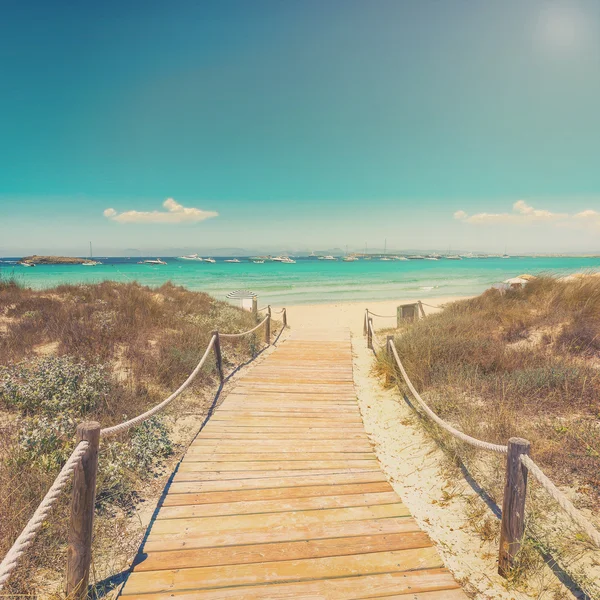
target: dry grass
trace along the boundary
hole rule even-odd
[[[600,502],[600,279],[593,277],[564,282],[548,277],[541,277],[519,290],[512,290],[502,295],[493,289],[476,298],[451,304],[439,313],[403,327],[394,338],[398,353],[413,383],[436,413],[465,432],[479,439],[503,444],[513,435],[531,440],[533,458],[556,483],[565,488],[579,508],[597,510]],[[528,565],[514,581],[524,582],[523,571],[530,576],[540,564],[540,554],[529,552],[541,548],[564,564],[582,566],[582,557],[588,556],[587,565],[592,568],[598,559],[584,538],[562,519],[560,509],[544,500],[533,484],[534,499],[528,503],[528,525],[531,537],[523,552],[523,565]],[[504,467],[501,458],[480,453],[447,437],[435,426],[424,420],[424,424],[456,459],[474,473],[495,502],[501,504]],[[397,382],[397,374],[389,357],[380,355],[376,368],[387,378]],[[496,534],[490,523],[477,514],[475,521],[484,539]],[[585,581],[585,574],[578,573],[577,581]]]
[[[18,364],[33,364],[41,356],[73,357],[78,362],[93,367],[99,365],[106,370],[109,393],[89,411],[82,406],[75,414],[75,419],[95,419],[108,426],[140,413],[160,401],[183,382],[199,361],[214,329],[226,332],[244,331],[256,325],[254,316],[204,294],[192,292],[169,283],[155,289],[138,285],[107,282],[92,285],[62,286],[42,291],[27,289],[10,280],[0,280],[0,368]],[[24,420],[36,417],[4,401],[0,383],[0,557],[4,555],[31,515],[53,480],[59,467],[50,461],[31,461],[24,454],[20,437]],[[52,588],[60,579],[65,547],[69,496],[66,492],[61,498],[52,515],[5,591],[11,594],[39,594]],[[119,474],[123,481],[113,482],[104,495],[99,493],[100,514],[97,544],[118,542],[130,555],[132,542],[123,532],[115,539],[114,529],[131,529],[125,518],[140,501],[139,492],[149,485],[159,489],[154,479],[160,472],[160,460],[145,474],[130,468]],[[262,345],[261,332],[254,336],[222,344],[225,372],[251,357]],[[187,408],[206,414],[209,390],[216,390],[217,382],[214,364],[210,359],[191,387],[190,397],[202,399]],[[106,464],[111,465],[110,453],[116,453],[128,440],[126,435],[104,449]],[[70,449],[73,441],[70,435],[63,443]]]

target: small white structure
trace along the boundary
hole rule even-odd
[[[236,290],[229,293],[225,296],[229,299],[239,299],[241,304],[241,308],[250,312],[257,312],[256,308],[257,306],[257,294],[251,291],[247,290]]]

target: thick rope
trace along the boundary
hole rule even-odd
[[[389,346],[395,358],[397,364],[407,385],[422,409],[427,415],[443,429],[455,437],[466,443],[483,450],[491,451],[506,454],[508,449],[506,445],[498,445],[476,439],[456,429],[447,423],[430,409],[417,392],[409,378],[400,360],[395,346],[390,339]]]
[[[600,533],[593,525],[570,501],[554,484],[543,472],[535,462],[527,455],[521,453],[520,458],[522,463],[543,488],[559,505],[567,514],[589,537],[597,547],[600,547]]]
[[[366,309],[368,314],[374,316],[381,318],[397,318],[397,315],[392,315],[394,316],[388,315],[380,315],[372,312],[368,309]]]
[[[160,411],[183,392],[193,381],[203,366],[207,358],[215,343],[216,337],[217,336],[213,335],[200,361],[194,370],[182,385],[172,394],[162,402],[144,413],[134,418],[120,424],[110,427],[102,429],[100,432],[101,437],[105,437],[112,436],[127,430],[132,427],[141,423]]]
[[[11,573],[16,567],[21,557],[34,540],[37,533],[46,519],[54,503],[68,481],[72,473],[78,465],[89,446],[89,442],[81,441],[75,448],[31,518],[0,564],[0,590],[2,590]]]
[[[267,315],[261,322],[252,329],[248,331],[236,334],[229,334],[219,333],[219,337],[222,338],[231,339],[243,337],[247,335],[252,333],[261,327],[266,321],[270,317]]]
[[[379,350],[380,349],[384,346],[376,335],[372,325],[372,321],[370,320],[369,319],[368,324],[371,334],[371,340],[373,345],[375,345],[379,346]]]
[[[440,306],[438,306],[430,305],[426,303],[420,301],[420,302],[423,306],[427,306],[428,307],[438,309],[442,307]]]

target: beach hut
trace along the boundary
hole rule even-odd
[[[227,294],[226,297],[230,299],[240,300],[241,309],[257,313],[257,294],[251,291],[247,290],[236,290]]]

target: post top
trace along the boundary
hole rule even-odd
[[[511,437],[509,440],[509,444],[515,446],[519,446],[528,449],[531,445],[530,441],[526,439],[517,437]]]
[[[89,430],[100,429],[101,427],[100,423],[96,421],[86,421],[79,423],[77,427],[79,429],[85,430]]]

